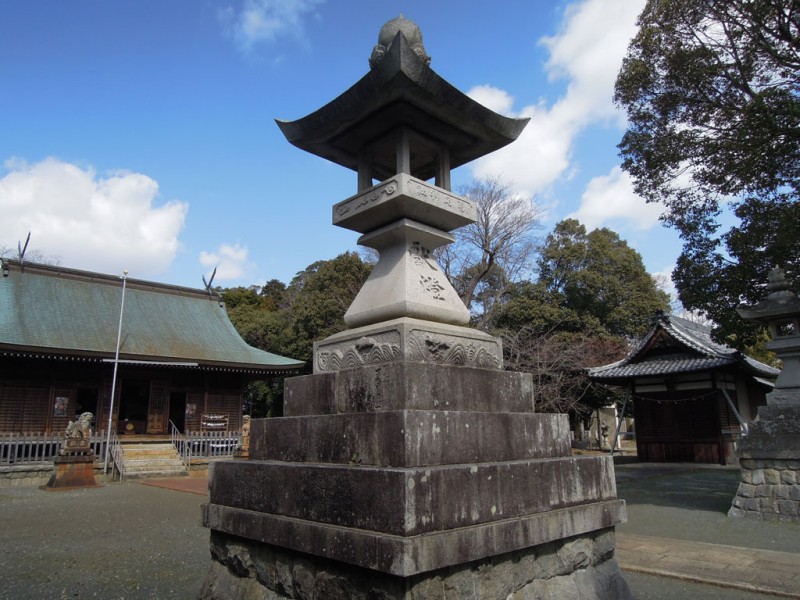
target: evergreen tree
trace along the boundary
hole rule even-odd
[[[758,326],[740,319],[734,309],[741,303],[753,303],[764,298],[768,272],[775,264],[784,267],[790,277],[800,281],[800,82],[800,3],[782,0],[649,0],[639,19],[639,32],[631,43],[616,83],[615,101],[627,111],[629,125],[620,146],[624,169],[632,175],[636,191],[649,202],[661,202],[666,207],[665,222],[677,228],[685,243],[673,277],[684,307],[705,312],[718,326],[717,337],[742,348],[758,339]],[[725,232],[719,217],[729,209],[737,223]]]

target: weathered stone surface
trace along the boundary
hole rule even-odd
[[[313,558],[271,545],[259,544],[212,532],[213,563],[200,595],[202,600],[229,600],[233,598],[324,598],[328,600],[445,600],[451,598],[482,600],[523,600],[533,598],[613,600],[629,600],[631,595],[612,556],[596,563],[586,564],[580,559],[565,570],[548,559],[550,555],[572,556],[573,552],[562,549],[565,544],[585,549],[585,554],[596,556],[605,554],[594,548],[598,536],[603,536],[604,530],[565,540],[532,547],[404,578],[388,575],[323,558]],[[279,571],[287,574],[287,579],[261,579],[257,573]],[[247,564],[247,571],[242,573],[241,564]]]
[[[744,498],[750,498],[755,496],[756,486],[748,484],[744,482],[740,484],[739,495]]]
[[[797,434],[800,429],[800,407],[780,407],[768,405],[766,406],[760,406],[758,410],[758,418],[752,422],[750,431],[757,433],[765,433],[774,435],[789,434]]]
[[[5,487],[40,486],[46,484],[52,475],[53,467],[48,464],[27,463],[23,465],[0,466],[0,488]]]
[[[409,362],[497,369],[502,368],[502,347],[500,339],[474,329],[414,318],[402,317],[388,321],[347,330],[314,343],[314,374],[368,365],[378,365],[399,362]]]
[[[416,363],[395,363],[386,365],[362,367],[292,378],[286,381],[284,414],[288,417],[321,414],[410,410],[501,412],[519,413],[534,412],[533,384],[531,375],[491,369]]]
[[[797,467],[800,463],[800,409],[795,407],[773,406],[761,406],[759,410],[759,416],[751,425],[750,432],[739,440],[737,451],[740,461],[741,481],[729,513],[729,517],[773,520],[800,521],[797,508],[800,500],[800,480]]]
[[[626,518],[624,500],[607,500],[510,519],[407,537],[296,519],[213,504],[204,506],[204,524],[213,530],[321,557],[331,558],[347,563],[395,575],[408,576],[489,557],[616,526]]]
[[[48,482],[43,488],[50,491],[84,488],[99,487],[94,476],[94,454],[84,455],[59,455],[54,458],[53,472]]]
[[[800,485],[798,485],[798,470],[794,468],[795,462],[773,453],[771,458],[750,459],[742,460],[742,479],[728,514],[731,517],[764,520],[772,520],[795,521],[800,520]],[[796,455],[795,450],[786,450],[783,455]]]
[[[288,596],[279,595],[275,592],[264,588],[256,579],[246,578],[235,575],[220,563],[212,561],[199,598],[210,600],[230,600],[234,599],[241,600],[285,600]]]
[[[766,469],[764,472],[764,478],[766,483],[770,485],[774,485],[780,483],[780,477],[779,472],[775,469]]]
[[[597,565],[604,562],[613,557],[615,550],[615,531],[611,529],[598,534],[594,539],[592,550],[591,565]]]
[[[432,253],[436,248],[454,241],[453,236],[433,227],[405,218],[403,218],[362,236],[359,240],[359,244],[378,250],[380,257],[369,277],[344,315],[344,322],[351,328],[359,328],[402,318],[411,318],[459,326],[469,324],[470,313],[446,276],[441,270]],[[362,336],[355,348],[357,354],[345,352],[342,357],[357,356],[361,358],[363,353],[358,351],[368,336]],[[333,364],[335,352],[327,363]],[[380,207],[375,207],[372,212],[380,212]],[[326,339],[321,345],[329,344]]]
[[[266,462],[252,460],[224,462],[216,465],[210,487],[210,501],[212,505],[228,506],[287,517],[404,536],[507,519],[585,503],[614,499],[616,494],[612,463],[608,457],[592,457],[591,456],[464,465],[449,465],[426,468],[377,468],[364,466]]]
[[[451,412],[447,411],[395,411],[389,412],[325,415],[309,417],[290,417],[254,420],[251,427],[255,434],[250,449],[250,459],[380,466],[409,467],[560,457],[570,455],[569,424],[566,415],[518,413]]]
[[[800,433],[792,435],[763,434],[759,435],[751,433],[745,436],[742,436],[737,444],[737,452],[750,457],[764,454],[768,452],[773,453],[781,452],[786,453],[790,453],[794,450],[794,456],[800,455]],[[786,458],[792,457],[792,454],[785,454]]]
[[[333,206],[333,224],[361,233],[366,233],[405,217],[437,228],[448,232],[477,220],[477,211],[473,201],[404,173],[399,173],[390,178]],[[376,206],[381,210],[373,210]]]
[[[330,372],[312,375],[295,377],[285,380],[284,387],[284,416],[318,415],[323,414],[334,414],[339,412],[337,404],[337,385],[341,372]],[[258,426],[259,420],[251,421],[251,444],[258,445],[258,435],[255,430]]]

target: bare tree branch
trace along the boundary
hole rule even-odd
[[[436,255],[443,272],[447,275],[465,304],[478,318],[479,327],[489,310],[508,290],[508,286],[531,268],[533,255],[536,248],[534,232],[538,227],[542,211],[530,197],[512,193],[509,184],[497,176],[473,181],[462,193],[477,204],[477,221],[456,232],[456,241],[453,245],[440,249]]]

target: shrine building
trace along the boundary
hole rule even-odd
[[[168,435],[170,420],[179,431],[199,430],[202,415],[222,416],[232,431],[240,429],[244,386],[249,382],[298,372],[304,363],[250,347],[235,330],[218,295],[206,291],[127,278],[120,330],[123,283],[122,277],[6,259],[0,265],[0,432],[62,432],[68,421],[85,412],[94,413],[96,430],[107,428],[118,335],[120,341],[112,421],[114,429],[121,434]]]
[[[766,404],[766,395],[772,388],[779,371],[740,352],[712,340],[710,327],[664,313],[658,315],[652,328],[629,354],[618,362],[589,369],[589,379],[602,384],[627,388],[633,401],[636,444],[639,460],[654,462],[683,462],[735,464],[735,444],[744,428],[756,416],[758,407]]]

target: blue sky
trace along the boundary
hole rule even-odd
[[[506,0],[489,4],[478,0],[233,0],[138,0],[134,2],[5,0],[0,6],[0,245],[11,257],[31,230],[30,250],[58,260],[63,266],[114,273],[127,269],[131,277],[198,287],[216,265],[216,284],[226,286],[260,284],[273,278],[287,282],[310,263],[356,248],[357,234],[331,226],[331,205],[355,193],[356,174],[293,147],[283,137],[273,119],[295,120],[329,102],[367,73],[369,57],[383,23],[401,13],[420,26],[433,69],[453,85],[501,113],[533,119],[517,143],[453,172],[454,188],[477,176],[500,175],[546,210],[542,233],[567,216],[577,217],[589,227],[610,226],[640,252],[650,273],[669,273],[681,248],[676,234],[657,223],[658,207],[643,204],[620,169],[616,146],[624,129],[624,117],[612,104],[613,81],[645,0]]]

